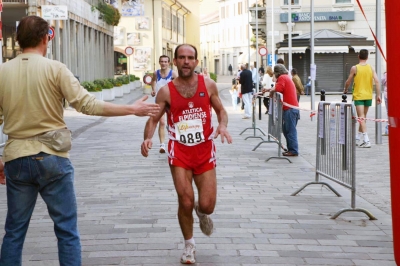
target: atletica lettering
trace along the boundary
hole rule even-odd
[[[201,107],[197,108],[193,108],[185,110],[182,111],[182,113],[183,115],[188,114],[201,112],[203,111]]]

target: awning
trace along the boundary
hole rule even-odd
[[[292,47],[292,53],[305,53],[305,52],[308,47]],[[289,51],[289,47],[283,47],[278,49],[278,54],[288,53]]]
[[[238,64],[243,64],[248,63],[249,60],[248,55],[248,51],[244,52],[240,55],[238,57]],[[253,49],[250,53],[250,62],[256,62],[256,53]],[[261,57],[259,54],[259,60],[261,63]]]
[[[376,47],[374,46],[352,46],[350,47],[354,49],[356,53],[360,53],[358,52],[362,49],[366,49],[367,50],[371,53],[375,53],[376,51]]]
[[[349,51],[349,50],[348,46],[315,46],[314,49],[314,53],[348,53]]]

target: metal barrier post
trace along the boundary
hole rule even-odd
[[[325,90],[322,89],[321,92],[320,97],[320,101],[325,101],[325,92],[326,94]]]
[[[281,144],[282,126],[283,104],[283,96],[281,93],[275,92],[272,99],[270,99],[270,106],[269,110],[271,110],[268,115],[269,119],[268,120],[268,140],[264,140],[259,143],[254,147],[252,151],[255,151],[261,144],[266,143],[274,143],[278,145],[278,156],[269,157],[266,161],[267,163],[271,159],[285,159],[291,163],[292,163],[290,159],[286,157],[282,157],[281,154],[282,149],[286,151],[287,149],[283,147],[282,142]],[[273,141],[270,141],[272,137]]]
[[[368,210],[361,208],[356,208],[356,155],[355,148],[356,118],[356,112],[353,104],[339,103],[319,102],[317,129],[316,178],[314,182],[310,182],[304,185],[293,193],[292,192],[291,197],[296,195],[309,185],[314,184],[327,186],[333,193],[340,197],[340,194],[327,183],[318,181],[320,175],[345,187],[351,189],[351,208],[345,208],[340,210],[330,218],[334,219],[345,212],[352,211],[363,212],[372,220],[377,220]]]
[[[253,129],[253,136],[246,137],[245,140],[249,139],[250,138],[259,138],[264,139],[260,136],[256,136],[256,130],[258,130],[265,136],[266,136],[265,132],[261,129],[257,127],[256,126],[256,117],[255,113],[256,109],[256,98],[255,89],[253,89],[252,109],[252,127],[245,128],[239,135],[242,135],[245,131],[249,129]]]

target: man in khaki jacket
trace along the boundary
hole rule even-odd
[[[4,237],[1,249],[0,266],[20,266],[22,250],[30,219],[39,193],[45,202],[54,225],[54,230],[58,240],[59,263],[63,266],[81,266],[81,251],[80,238],[77,226],[77,206],[73,183],[74,179],[74,170],[69,158],[68,151],[71,145],[71,135],[64,122],[62,101],[64,98],[78,111],[88,115],[105,116],[121,116],[125,115],[152,116],[159,112],[159,105],[145,103],[146,96],[131,105],[118,105],[97,100],[82,87],[72,73],[64,64],[45,58],[49,39],[49,24],[38,16],[29,16],[22,19],[19,24],[16,38],[23,52],[12,60],[0,65],[0,124],[4,123],[3,132],[9,136],[4,149],[3,156],[4,165],[0,162],[0,182],[7,185],[7,205],[8,209]]]

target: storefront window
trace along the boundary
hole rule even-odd
[[[342,3],[351,3],[351,0],[336,0],[336,2],[337,4]]]

